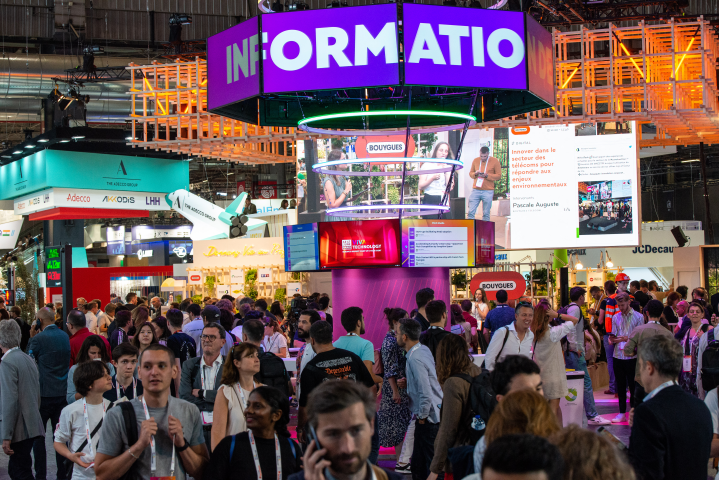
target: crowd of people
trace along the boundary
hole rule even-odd
[[[717,317],[704,289],[694,289],[689,304],[681,287],[667,296],[665,306],[644,282],[633,282],[621,272],[615,280],[588,292],[580,286],[570,289],[570,305],[555,310],[546,299],[534,304],[528,296],[511,303],[505,290],[497,292],[494,306],[481,289],[459,305],[446,305],[429,287],[417,291],[415,310],[388,306],[381,316],[388,330],[378,350],[366,337],[366,314],[360,306],[345,308],[334,322],[327,294],[293,299],[287,313],[281,304],[246,298],[205,298],[203,307],[188,300],[167,305],[156,296],[148,302],[128,293],[124,302],[113,299],[102,309],[100,300],[77,299],[77,307],[62,315],[60,306],[48,305],[38,311],[23,348],[23,322],[17,311],[11,317],[0,301],[0,367],[0,430],[11,479],[47,478],[45,434],[53,431],[58,480],[170,477],[317,480],[374,478],[432,480],[444,478],[499,479],[707,479],[708,458],[719,456],[719,405],[713,352],[719,348],[712,331]],[[574,424],[565,428],[559,403],[567,391],[566,369],[584,371],[584,426],[630,422],[630,444],[622,450],[605,436]],[[620,413],[610,421],[597,414],[587,362],[606,355],[611,378],[608,392],[617,394]],[[377,467],[380,447],[395,448],[394,469]],[[284,363],[298,345],[294,379]],[[290,411],[296,407],[297,423],[291,427]],[[484,352],[483,364],[471,354]]]

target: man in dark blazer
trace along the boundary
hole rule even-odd
[[[711,415],[704,402],[684,391],[676,382],[682,367],[683,355],[682,348],[676,340],[658,335],[646,339],[638,348],[641,382],[647,393],[643,403],[639,404],[630,414],[631,433],[629,451],[629,458],[640,480],[680,479],[685,480],[706,480],[711,443],[713,436]]]
[[[196,405],[201,413],[203,424],[203,431],[208,449],[211,450],[211,438],[212,416],[217,391],[221,385],[221,381],[224,359],[220,352],[225,343],[225,330],[219,323],[211,322],[204,326],[200,340],[202,344],[202,356],[191,358],[185,361],[182,367],[180,389],[180,398]]]
[[[0,366],[0,434],[2,438],[2,448],[5,454],[9,456],[8,473],[12,480],[33,478],[31,452],[35,439],[45,435],[40,409],[41,395],[38,368],[33,359],[19,349],[21,338],[21,329],[15,321],[1,321],[0,326],[0,348],[3,354]]]

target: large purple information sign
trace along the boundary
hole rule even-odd
[[[405,58],[405,84],[412,85],[515,89],[527,89],[527,82],[524,24],[524,15],[520,12],[440,6],[405,3],[403,7]]]
[[[207,44],[208,70],[208,106],[209,110],[259,95],[260,91],[260,80],[259,63],[261,51],[261,46],[259,40],[259,17],[254,17],[218,34],[208,38]]]
[[[397,30],[397,8],[395,4],[378,5],[267,14],[262,16],[263,58],[263,92],[268,93],[393,85],[399,83],[399,68]]]

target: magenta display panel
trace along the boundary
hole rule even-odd
[[[405,3],[403,7],[403,17],[405,56],[405,84],[412,85],[444,86],[509,89],[527,89],[527,81],[524,16],[521,12],[453,7]]]
[[[526,15],[526,21],[528,72],[528,87],[531,93],[543,100],[551,104],[555,103],[554,61],[553,56],[552,35],[529,15]]]
[[[388,219],[386,220],[369,220],[334,222],[319,222],[319,247],[320,269],[364,267],[396,267],[400,265],[400,251],[399,247],[400,229],[399,219]]]
[[[476,266],[493,266],[495,263],[495,223],[490,221],[475,220],[475,258]]]
[[[390,85],[399,83],[399,72],[397,26],[397,8],[395,4],[377,5],[279,13],[262,16],[263,72],[263,92],[267,93]]]
[[[260,78],[259,63],[261,56],[261,43],[259,39],[259,17],[254,17],[229,29],[208,38],[207,42],[208,106],[209,110],[234,103],[260,94]]]

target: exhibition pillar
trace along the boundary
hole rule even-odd
[[[332,271],[333,313],[334,336],[335,340],[346,333],[340,324],[341,312],[351,306],[362,306],[366,330],[364,337],[373,343],[375,349],[379,349],[389,327],[384,316],[384,308],[404,308],[408,313],[416,307],[416,291],[428,287],[434,290],[436,300],[443,300],[449,309],[450,303],[449,268],[433,267],[431,268],[383,268],[361,269],[338,269]]]

